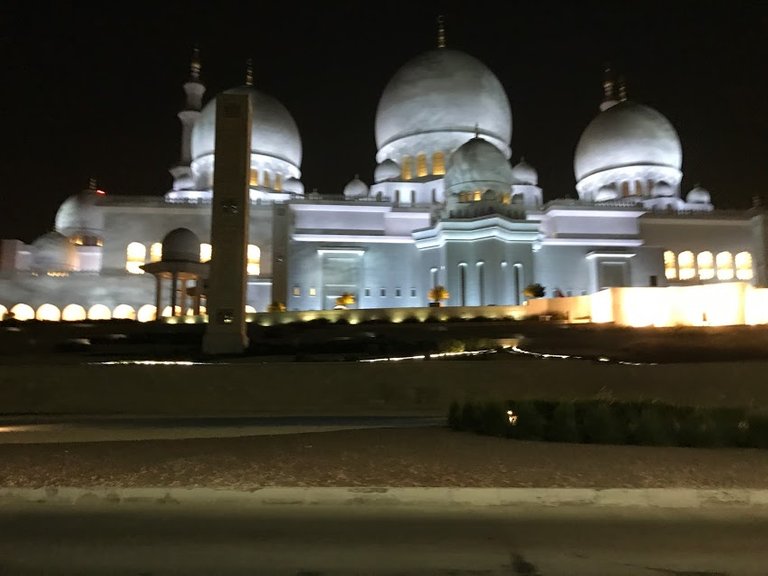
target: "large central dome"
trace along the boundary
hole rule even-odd
[[[508,98],[500,82],[490,69],[477,59],[463,52],[442,48],[421,54],[404,65],[391,79],[385,89],[378,105],[375,130],[378,150],[377,161],[382,162],[387,159],[400,160],[399,156],[439,151],[450,153],[473,136],[477,132],[501,150],[508,158],[512,127],[512,117]]]

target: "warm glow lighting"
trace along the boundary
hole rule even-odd
[[[8,309],[4,306],[0,304],[0,320],[1,320],[5,319],[7,314],[8,314]]]
[[[158,262],[162,260],[162,243],[158,242],[150,244],[150,262]]]
[[[136,314],[134,308],[126,304],[123,304],[116,306],[112,313],[112,319],[119,319],[136,320]]]
[[[417,155],[416,162],[416,177],[422,177],[427,176],[428,172],[427,167],[427,160],[425,154],[422,153]]]
[[[714,261],[714,257],[712,252],[707,251],[697,254],[697,262],[699,277],[700,280],[709,280],[715,278]]]
[[[145,263],[146,255],[146,248],[143,244],[136,242],[131,242],[126,249],[126,271],[132,274],[142,274],[145,272],[140,267]]]
[[[680,280],[689,280],[694,278],[696,274],[694,263],[694,254],[690,251],[684,251],[678,255],[679,276]]]
[[[35,316],[36,320],[51,321],[61,321],[61,313],[58,307],[51,304],[42,304],[37,310]]]
[[[111,313],[110,309],[106,305],[100,304],[92,305],[87,314],[88,319],[93,320],[107,320],[111,319]]]
[[[668,250],[664,252],[663,258],[664,258],[665,277],[670,280],[677,279],[677,265],[676,258],[674,252]]]
[[[260,274],[260,248],[253,244],[248,244],[247,251],[247,274],[256,276]]]
[[[62,321],[81,321],[87,318],[86,310],[82,306],[75,304],[69,304],[62,310],[61,317]]]
[[[445,163],[444,156],[443,152],[436,152],[433,154],[432,171],[432,175],[445,175]]]
[[[717,254],[716,258],[717,278],[720,280],[732,280],[734,276],[733,257],[731,253],[726,251],[727,252],[721,252]]]
[[[146,304],[139,308],[136,317],[139,322],[145,322],[154,321],[156,318],[156,308],[154,305]]]
[[[212,245],[208,243],[202,243],[200,246],[200,262],[210,262],[212,255]]]
[[[257,309],[250,305],[246,305],[244,309],[245,313],[248,314],[253,314],[257,313]]]
[[[35,318],[35,313],[33,308],[27,304],[22,303],[18,303],[11,308],[10,312],[14,319],[18,320],[23,321],[31,320]]]
[[[736,254],[735,258],[736,276],[737,280],[750,280],[753,278],[752,257],[749,252],[741,252]]]

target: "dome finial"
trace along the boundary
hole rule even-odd
[[[191,60],[190,65],[190,81],[199,81],[200,77],[201,67],[199,46],[194,46]]]
[[[445,19],[443,15],[439,15],[437,18],[438,29],[437,42],[437,48],[446,48],[445,28],[445,24],[444,26]]]
[[[605,65],[603,79],[603,88],[604,94],[603,101],[600,105],[600,110],[604,111],[611,107],[617,103],[616,90],[616,84],[613,72],[609,64]]]
[[[246,69],[245,86],[253,86],[253,63],[252,58],[247,58]]]
[[[479,130],[479,123],[475,123],[475,138],[479,138],[480,133]]]
[[[618,93],[619,97],[619,101],[623,102],[627,100],[627,91],[625,81],[623,77],[619,77],[618,84],[619,84]]]

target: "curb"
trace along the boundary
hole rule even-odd
[[[530,505],[545,506],[631,507],[656,508],[695,509],[714,507],[768,507],[768,490],[659,488],[636,489],[524,488],[327,487],[268,487],[247,491],[206,488],[103,488],[48,487],[35,489],[21,488],[0,488],[0,506],[19,504],[82,505],[230,505],[234,506],[343,505],[428,506],[432,507],[463,506],[485,507]]]

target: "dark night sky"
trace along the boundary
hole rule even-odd
[[[192,46],[200,45],[207,96],[242,82],[246,58],[254,58],[256,86],[281,100],[296,118],[304,144],[303,178],[306,188],[334,194],[357,172],[370,183],[374,164],[374,118],[379,96],[392,74],[410,58],[435,45],[435,15],[445,13],[449,46],[477,56],[496,73],[509,95],[513,113],[513,160],[522,155],[538,169],[546,200],[574,195],[573,152],[581,131],[596,113],[600,99],[602,68],[607,61],[626,76],[630,97],[660,109],[678,130],[683,144],[684,192],[698,182],[709,189],[718,208],[748,208],[752,195],[768,195],[768,25],[768,3],[706,0],[529,2],[471,1],[310,2],[306,9],[294,2],[180,3],[104,3],[95,11],[82,4],[6,0],[0,8],[0,52],[4,61],[0,108],[4,138],[0,158],[0,237],[30,240],[51,228],[58,203],[84,187],[92,174],[109,194],[162,194],[170,188],[169,166],[177,159],[180,127],[176,118]]]

